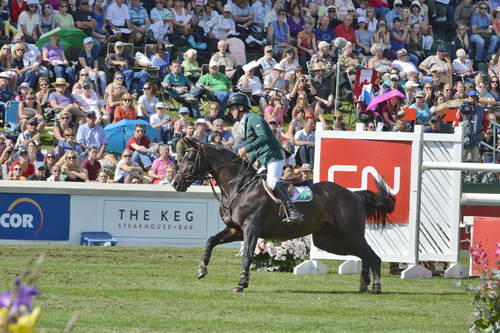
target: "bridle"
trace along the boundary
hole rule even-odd
[[[250,185],[258,176],[253,177],[244,183],[244,176],[251,166],[247,162],[246,169],[245,166],[244,160],[237,157],[229,161],[215,167],[208,168],[204,173],[201,173],[196,176],[196,170],[201,168],[201,149],[187,148],[185,156],[190,152],[196,152],[195,160],[187,172],[181,173],[183,180],[190,183],[190,184],[199,179],[203,179],[208,180],[214,196],[224,209],[230,209],[231,204],[238,194]],[[230,193],[226,193],[219,183],[217,183],[223,196],[219,196],[215,190],[212,180],[216,180],[211,174],[236,161],[241,160],[240,168],[237,176],[228,183],[232,183],[238,181],[234,194],[231,198]],[[224,197],[230,198],[226,204],[224,201]]]

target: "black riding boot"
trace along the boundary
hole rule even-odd
[[[303,215],[298,210],[292,201],[287,189],[284,185],[278,182],[275,187],[274,191],[282,202],[284,203],[287,209],[288,213],[288,217],[283,220],[283,222],[292,223],[298,223],[303,221]]]

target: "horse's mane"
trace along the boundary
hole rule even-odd
[[[205,143],[201,143],[203,150],[207,151],[207,156],[216,156],[221,157],[221,162],[224,166],[225,162],[227,166],[232,165],[236,165],[240,168],[242,166],[241,170],[246,170],[247,175],[252,176],[256,175],[256,170],[251,166],[249,165],[247,161],[240,158],[232,151],[220,146]]]

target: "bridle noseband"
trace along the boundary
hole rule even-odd
[[[237,181],[236,190],[232,196],[228,193],[218,184],[222,194],[222,198],[218,195],[211,180],[216,178],[208,174],[213,174],[214,171],[219,170],[228,165],[241,158],[237,157],[229,161],[215,167],[207,168],[203,174],[195,175],[197,170],[201,170],[201,149],[197,149],[193,147],[189,147],[186,151],[185,157],[190,152],[196,152],[196,157],[189,170],[183,173],[178,173],[182,178],[184,182],[188,182],[191,184],[195,181],[202,178],[208,180],[215,198],[218,200],[222,207],[229,209],[231,204],[237,195],[239,193],[253,182],[253,181],[259,177],[252,178],[245,183],[243,176],[245,173],[244,166],[245,162],[241,159],[241,164],[238,176],[230,182]],[[224,201],[224,197],[229,198],[227,205]],[[247,169],[251,166],[247,163]]]

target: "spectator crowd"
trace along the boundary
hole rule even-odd
[[[348,112],[355,113],[369,131],[413,131],[415,125],[424,125],[424,133],[449,133],[456,126],[465,126],[464,161],[495,162],[493,151],[500,148],[500,93],[499,80],[500,2],[463,0],[252,0],[111,0],[0,0],[0,117],[3,128],[0,132],[0,160],[2,179],[29,180],[170,184],[186,150],[183,136],[236,151],[243,143],[243,128],[225,112],[227,100],[236,91],[247,94],[255,111],[263,116],[289,156],[282,177],[309,180],[314,166],[315,123],[321,122],[326,129],[349,131]],[[121,151],[109,151],[109,129],[120,124],[132,121],[133,134],[125,138],[126,144]],[[77,46],[65,32],[81,31],[81,43]]]

